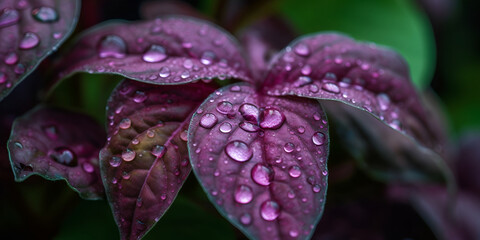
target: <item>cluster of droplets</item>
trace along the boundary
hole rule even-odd
[[[21,21],[21,11],[27,7],[27,2],[22,1],[20,2],[25,2],[17,5],[17,9],[13,8],[5,8],[0,11],[0,30],[14,25]],[[33,9],[31,12],[32,17],[39,23],[44,24],[56,23],[59,19],[59,14],[53,7],[42,6]],[[34,32],[24,32],[22,37],[18,43],[18,49],[22,51],[32,50],[39,46],[41,40],[38,34]],[[3,60],[3,64],[14,66],[13,72],[20,75],[25,73],[26,68],[24,63],[19,63],[20,59],[16,52],[13,51],[6,54]],[[12,82],[8,81],[6,72],[0,72],[0,85],[5,84],[6,89],[12,87]],[[55,39],[59,39],[63,34],[56,32],[51,36]]]

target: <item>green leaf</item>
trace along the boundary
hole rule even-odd
[[[323,31],[337,31],[346,33],[359,40],[370,41],[392,47],[406,58],[410,68],[413,82],[417,88],[422,89],[429,85],[432,77],[435,63],[435,46],[432,30],[424,13],[417,9],[413,2],[409,0],[320,0],[297,1],[293,0],[281,0],[279,6],[281,13],[287,16],[301,32],[305,33]]]

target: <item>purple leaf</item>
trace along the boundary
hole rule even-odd
[[[65,179],[70,186],[84,198],[89,199],[98,199],[103,197],[104,190],[100,176],[100,170],[98,166],[98,154],[104,143],[105,135],[104,130],[92,119],[84,115],[46,107],[39,107],[19,118],[14,123],[8,145],[12,167],[16,181],[22,181],[35,173],[49,180],[56,180]]]
[[[77,72],[100,73],[115,73],[139,81],[155,84],[181,84],[202,79],[221,78],[236,78],[248,81],[250,79],[245,60],[241,53],[240,48],[236,42],[229,34],[208,22],[189,18],[169,17],[147,21],[130,23],[121,22],[110,22],[94,28],[83,34],[59,67],[60,77],[65,77]]]
[[[270,97],[257,92],[249,85],[230,85],[215,92],[199,107],[190,124],[188,146],[193,169],[210,199],[225,217],[252,239],[288,239],[292,238],[307,239],[322,213],[327,185],[327,159],[329,142],[326,118],[321,107],[317,101],[292,97]]]
[[[102,174],[107,193],[122,239],[137,239],[143,236],[160,218],[172,203],[191,169],[189,164],[186,140],[188,136],[186,132],[191,115],[196,108],[212,90],[204,84],[191,84],[183,86],[154,86],[129,80],[125,80],[114,90],[107,107],[107,115],[109,120],[108,141],[100,156]]]
[[[46,0],[39,1],[29,0],[16,1],[12,0],[2,0],[0,3],[0,100],[10,93],[14,87],[34,70],[41,61],[55,50],[71,33],[74,29],[79,15],[80,5],[80,1],[76,0],[66,0],[62,1]]]

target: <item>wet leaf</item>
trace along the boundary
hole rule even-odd
[[[10,93],[22,80],[32,72],[43,59],[49,55],[73,32],[79,15],[80,5],[80,1],[76,0],[55,1],[51,0],[36,1],[30,0],[19,1],[7,0],[0,1],[0,100]]]
[[[245,61],[237,43],[228,33],[205,21],[183,17],[167,17],[148,21],[127,23],[123,22],[110,22],[96,27],[86,32],[80,37],[71,51],[57,68],[61,79],[77,72],[100,73],[115,73],[139,81],[155,84],[181,84],[201,79],[221,78],[236,78],[248,81],[250,79]]]
[[[326,118],[321,107],[317,101],[292,97],[270,97],[257,92],[249,85],[230,85],[215,92],[199,107],[190,124],[188,147],[193,168],[205,191],[222,215],[251,238],[260,239],[288,239],[292,238],[307,239],[311,234],[322,213],[327,185],[327,170],[326,163],[329,143]]]
[[[104,143],[105,135],[104,130],[92,119],[84,115],[47,107],[38,107],[19,118],[15,121],[8,144],[8,148],[10,155],[10,160],[16,181],[22,181],[34,174],[39,175],[49,180],[58,180],[65,179],[70,186],[84,198],[89,199],[101,199],[104,191],[100,176],[98,161],[98,153]]]
[[[102,174],[108,198],[121,234],[121,239],[136,239],[142,237],[162,216],[174,200],[183,183],[190,171],[186,141],[187,137],[186,133],[191,115],[198,105],[212,90],[202,84],[191,84],[183,86],[166,86],[154,87],[148,84],[125,80],[114,90],[107,107],[108,127],[108,141],[100,156]]]

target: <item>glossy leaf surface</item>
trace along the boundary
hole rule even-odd
[[[87,116],[53,108],[38,107],[15,121],[8,144],[10,159],[16,181],[23,181],[34,173],[50,180],[58,180],[65,179],[70,186],[84,198],[89,199],[98,199],[103,197],[104,190],[100,176],[98,157],[99,152],[105,141],[105,132],[96,122]]]
[[[66,0],[62,1],[48,0],[26,0],[22,1],[6,0],[0,1],[0,100],[10,93],[14,87],[34,70],[37,66],[44,58],[52,53],[74,30],[78,18],[80,7],[80,0]]]
[[[212,90],[201,84],[192,84],[184,86],[154,86],[125,79],[114,91],[109,101],[107,110],[108,122],[108,141],[100,156],[102,175],[108,197],[116,222],[120,229],[121,239],[136,239],[142,237],[162,216],[174,200],[184,181],[190,172],[190,168],[186,143],[187,137],[186,133],[192,112]]]
[[[110,22],[96,27],[88,31],[81,36],[64,60],[64,64],[59,66],[60,78],[65,77],[76,72],[101,73],[115,73],[132,79],[154,84],[180,84],[202,79],[218,78],[222,79],[229,78],[238,78],[244,80],[250,80],[244,58],[235,40],[227,33],[208,22],[196,19],[173,17],[167,17],[148,21],[128,23],[124,22]]]
[[[311,234],[322,213],[327,185],[327,168],[326,163],[329,143],[326,118],[321,107],[317,101],[292,97],[270,97],[257,92],[249,85],[230,85],[215,92],[202,104],[193,117],[189,129],[189,152],[193,168],[204,189],[221,214],[251,238],[258,239],[307,239]]]

